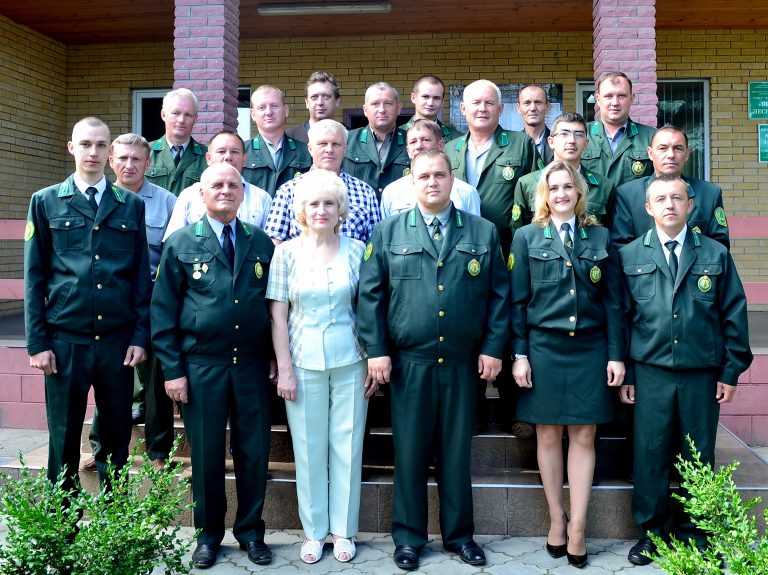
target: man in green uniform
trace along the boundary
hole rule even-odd
[[[192,484],[195,528],[201,529],[192,559],[198,568],[210,568],[215,562],[225,530],[224,523],[227,504],[225,489],[225,457],[227,421],[231,430],[230,442],[235,468],[238,505],[233,534],[252,562],[263,565],[271,562],[271,552],[264,542],[265,525],[262,519],[270,441],[270,379],[272,351],[269,316],[265,297],[269,264],[274,247],[270,239],[259,229],[236,218],[238,208],[243,199],[243,187],[239,171],[228,163],[216,163],[203,172],[201,196],[206,206],[206,215],[197,222],[177,231],[166,242],[152,298],[152,339],[155,352],[162,364],[166,391],[172,400],[181,402],[185,427],[192,449]]]
[[[685,132],[673,126],[664,126],[655,133],[647,152],[653,164],[654,175],[625,183],[617,190],[613,213],[611,229],[611,239],[614,244],[624,245],[641,236],[654,225],[653,218],[645,210],[645,190],[660,175],[673,175],[681,178],[688,184],[688,191],[692,204],[687,223],[690,228],[723,244],[726,248],[730,247],[728,224],[724,208],[721,188],[709,182],[695,178],[691,178],[681,175],[691,152]]]
[[[589,137],[589,144],[582,156],[582,164],[589,170],[612,179],[617,188],[626,182],[652,174],[652,164],[646,152],[655,128],[633,122],[629,116],[633,98],[631,81],[623,72],[604,72],[595,83],[595,100],[599,109],[600,119],[590,123],[588,127]]]
[[[410,97],[415,109],[415,115],[399,128],[407,132],[417,119],[423,119],[435,121],[440,127],[442,134],[442,139],[447,142],[462,135],[460,132],[445,124],[438,119],[444,103],[445,86],[442,80],[434,75],[423,75],[416,80]]]
[[[524,131],[534,142],[542,162],[539,167],[542,169],[554,159],[553,151],[549,140],[550,130],[546,125],[546,117],[550,109],[550,104],[546,90],[540,86],[532,84],[522,88],[518,95],[517,110],[524,123]]]
[[[552,125],[552,132],[548,139],[553,152],[555,161],[562,161],[576,168],[584,177],[588,185],[587,212],[604,225],[607,225],[608,218],[615,192],[615,188],[612,181],[604,176],[591,172],[581,164],[581,157],[588,143],[586,122],[580,114],[565,112],[556,118]],[[515,188],[514,203],[511,216],[511,225],[514,231],[530,223],[535,212],[536,198],[536,188],[541,174],[540,170],[521,177]]]
[[[309,140],[308,132],[311,126],[323,119],[335,119],[336,111],[341,104],[340,90],[336,78],[330,73],[323,71],[315,71],[308,79],[305,86],[305,105],[309,113],[309,120],[287,129],[284,134],[288,137],[308,144]]]
[[[268,192],[273,198],[277,189],[286,182],[310,169],[311,160],[306,143],[288,137],[285,133],[286,120],[290,109],[284,102],[284,93],[275,86],[263,85],[255,90],[251,98],[251,116],[258,129],[258,136],[246,141],[246,160],[242,175],[247,182]]]
[[[198,116],[198,102],[193,92],[183,87],[167,93],[163,99],[161,115],[166,127],[165,135],[151,144],[150,165],[145,174],[146,179],[153,184],[170,191],[177,196],[185,188],[199,181],[202,172],[206,166],[205,158],[206,146],[195,141],[192,137],[192,132]]]
[[[472,565],[485,565],[485,553],[474,541],[470,450],[476,399],[475,386],[478,377],[492,382],[499,373],[509,327],[509,281],[496,228],[486,220],[455,209],[450,199],[453,178],[449,158],[440,150],[428,150],[414,157],[412,171],[418,206],[381,222],[367,247],[361,267],[358,303],[358,331],[369,354],[369,376],[380,385],[391,381],[392,419],[395,460],[392,530],[395,545],[394,562],[400,568],[410,570],[418,568],[418,554],[427,542],[427,488],[428,466],[433,447],[436,452],[441,532],[445,549],[457,553],[463,561]]]
[[[343,167],[344,172],[370,185],[376,192],[378,200],[387,185],[408,173],[410,161],[407,154],[405,131],[396,127],[397,121],[401,108],[400,96],[396,89],[387,82],[379,82],[367,87],[363,111],[369,122],[368,126],[349,131]]]
[[[500,90],[495,84],[487,80],[479,80],[468,85],[464,90],[461,111],[467,120],[468,134],[446,144],[446,152],[451,159],[454,176],[468,183],[477,189],[481,199],[481,215],[495,224],[499,234],[504,258],[509,254],[512,239],[511,218],[516,184],[521,177],[539,168],[539,156],[533,141],[527,134],[502,129],[499,123],[503,107]],[[497,384],[503,408],[504,424],[510,426],[514,434],[521,438],[532,438],[534,433],[532,426],[514,420],[518,387],[511,378],[511,366],[505,366]],[[478,389],[480,401],[479,428],[483,427],[486,411],[483,404],[486,391],[486,382],[480,381]],[[509,353],[503,355],[509,359]]]
[[[150,281],[144,202],[135,194],[122,190],[105,179],[104,170],[109,153],[110,133],[106,123],[90,116],[75,124],[68,150],[75,160],[76,172],[65,181],[36,192],[32,197],[25,232],[25,326],[30,365],[45,373],[46,405],[49,433],[48,478],[54,482],[65,467],[65,489],[76,486],[82,429],[89,390],[93,386],[96,405],[105,424],[100,431],[101,449],[96,455],[96,465],[103,482],[108,458],[119,468],[126,462],[131,433],[131,408],[133,392],[133,367],[145,360],[149,339],[149,317]]]
[[[686,459],[691,457],[684,437],[689,434],[704,462],[713,465],[720,405],[731,401],[735,395],[738,378],[751,364],[752,356],[749,346],[746,297],[729,251],[719,243],[693,230],[686,222],[693,205],[686,182],[675,175],[660,175],[646,189],[646,209],[653,218],[654,227],[620,250],[621,263],[630,298],[632,323],[629,355],[635,366],[635,385],[622,385],[621,401],[635,406],[634,486],[632,512],[642,538],[629,550],[628,559],[632,564],[645,565],[652,560],[644,554],[656,551],[647,533],[660,535],[669,517],[669,475],[679,445]],[[706,546],[706,539],[687,518],[678,526],[676,535],[683,540],[693,537],[699,547]]]

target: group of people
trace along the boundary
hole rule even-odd
[[[164,136],[151,144],[135,133],[111,138],[108,126],[94,117],[76,123],[68,148],[76,163],[72,177],[32,195],[25,233],[25,316],[30,364],[44,372],[50,441],[48,476],[54,481],[63,470],[67,487],[76,487],[81,432],[89,389],[93,387],[100,423],[93,426],[94,464],[103,481],[108,460],[124,466],[131,432],[135,366],[146,397],[147,454],[159,466],[168,460],[175,402],[179,402],[192,453],[194,524],[200,530],[192,561],[201,569],[215,564],[225,529],[225,472],[227,424],[239,498],[233,534],[254,564],[272,562],[263,520],[273,398],[284,400],[294,450],[299,513],[305,536],[299,555],[305,563],[319,562],[330,534],[335,558],[344,563],[354,559],[360,500],[363,441],[368,399],[386,384],[391,400],[395,466],[392,521],[395,565],[416,570],[427,536],[427,476],[435,454],[443,546],[469,565],[485,565],[485,552],[474,540],[470,446],[488,382],[497,384],[511,432],[521,437],[536,435],[538,463],[550,516],[546,550],[580,569],[587,564],[586,524],[594,467],[596,426],[615,416],[611,392],[634,409],[635,486],[632,510],[641,535],[627,557],[633,564],[647,564],[654,549],[648,533],[661,534],[668,518],[669,471],[687,433],[711,465],[720,404],[731,401],[739,375],[751,365],[745,297],[730,254],[722,193],[716,185],[681,175],[690,151],[685,133],[675,127],[651,128],[631,121],[632,83],[621,71],[602,74],[595,83],[600,119],[588,125],[579,114],[564,112],[547,128],[548,92],[535,84],[521,89],[517,106],[526,126],[520,133],[499,126],[503,105],[498,85],[481,79],[465,87],[461,109],[469,130],[461,135],[439,121],[445,85],[432,74],[417,79],[410,97],[417,113],[399,128],[400,97],[394,86],[382,81],[367,88],[363,110],[369,125],[350,131],[333,119],[341,100],[337,81],[327,72],[315,72],[306,83],[307,122],[286,130],[289,109],[279,88],[267,85],[254,90],[250,109],[259,134],[246,142],[233,132],[221,131],[206,146],[192,139],[198,104],[191,90],[174,89],[163,100]],[[567,427],[570,516],[563,503],[563,436]],[[706,546],[703,535],[686,522],[677,531]],[[116,174],[114,184],[104,176],[108,161]]]

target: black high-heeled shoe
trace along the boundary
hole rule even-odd
[[[567,544],[557,545],[552,545],[547,542],[545,547],[550,556],[554,558],[561,558],[567,554]]]
[[[566,554],[568,562],[570,565],[580,569],[584,568],[588,562],[588,553],[581,555],[573,555],[567,552],[566,549]]]

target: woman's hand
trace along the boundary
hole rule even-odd
[[[530,364],[528,358],[524,357],[514,360],[512,372],[515,381],[520,388],[531,388],[533,387],[532,383],[531,370]]]
[[[607,366],[607,385],[613,387],[617,387],[622,385],[625,377],[626,371],[624,362],[618,361],[608,361]]]
[[[374,381],[373,377],[370,372],[368,372],[364,382],[364,386],[366,390],[364,396],[367,400],[375,394],[379,387],[379,384]]]
[[[297,382],[292,368],[281,369],[278,375],[277,390],[278,396],[288,401],[292,401],[296,400],[297,394]]]

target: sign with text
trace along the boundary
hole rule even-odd
[[[749,119],[768,119],[768,82],[749,82],[748,87],[748,93]]]
[[[764,163],[768,163],[768,124],[759,124],[758,127],[758,158],[759,162]]]

